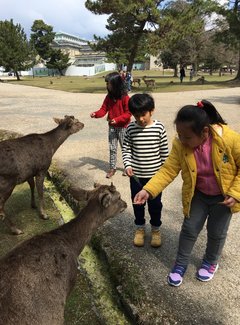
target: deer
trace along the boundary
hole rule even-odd
[[[148,87],[155,87],[155,80],[153,79],[146,80],[146,76],[145,76],[142,78],[148,89]]]
[[[85,206],[74,219],[53,230],[33,237],[21,243],[0,260],[0,325],[64,325],[64,311],[66,300],[75,284],[79,265],[79,255],[98,228],[102,226],[105,221],[123,212],[127,207],[126,202],[122,200],[120,194],[112,183],[110,185],[105,185],[95,184],[94,190],[86,190],[75,187],[70,187],[69,192],[75,200],[81,201],[84,195],[87,202]]]
[[[5,140],[0,142],[0,220],[3,220],[10,230],[12,234],[18,235],[23,233],[23,231],[17,228],[15,224],[11,221],[10,217],[6,215],[4,208],[6,202],[11,195],[16,185],[27,181],[29,184],[31,192],[31,207],[36,209],[35,194],[35,182],[38,195],[38,213],[40,218],[44,219],[48,219],[48,217],[44,211],[43,196],[43,186],[44,180],[52,160],[53,155],[62,143],[71,135],[83,129],[84,124],[72,116],[66,115],[63,119],[57,118],[53,118],[58,125],[57,127],[45,133],[40,134],[34,133],[13,139]]]
[[[133,81],[132,82],[135,87],[136,82],[140,88],[141,83],[141,79],[139,78],[133,78]]]

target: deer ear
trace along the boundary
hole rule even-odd
[[[99,198],[99,200],[101,204],[104,208],[108,208],[109,207],[111,203],[111,199],[112,197],[109,192],[102,192],[104,193],[100,193]]]
[[[114,193],[116,191],[116,187],[112,184],[114,183],[112,181],[109,189],[111,193]]]
[[[69,192],[73,197],[75,199],[78,201],[88,200],[89,198],[90,191],[85,190],[80,188],[72,187],[70,186],[68,189]]]
[[[53,119],[56,124],[60,124],[62,120],[58,118],[53,117]]]

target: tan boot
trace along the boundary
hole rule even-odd
[[[134,241],[133,241],[135,246],[141,247],[144,246],[145,233],[145,229],[144,228],[140,228],[136,230],[135,234]]]
[[[151,246],[156,248],[161,246],[161,237],[160,230],[152,230]]]

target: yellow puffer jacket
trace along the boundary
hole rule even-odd
[[[240,202],[240,134],[232,130],[226,125],[221,125],[221,132],[217,131],[220,129],[213,125],[211,128],[211,132],[213,137],[212,144],[212,155],[214,172],[219,186],[223,195],[228,195]],[[195,190],[197,174],[197,168],[193,150],[182,145],[178,138],[174,138],[172,149],[169,156],[162,167],[159,170],[143,188],[154,198],[155,197],[176,178],[180,171],[183,180],[182,193],[182,200],[184,216],[189,216],[190,204]],[[240,203],[236,203],[231,209],[232,213],[240,211]]]

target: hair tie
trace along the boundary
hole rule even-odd
[[[204,103],[203,105],[202,101],[199,101],[197,104],[197,105],[199,108],[203,108],[204,107]]]

